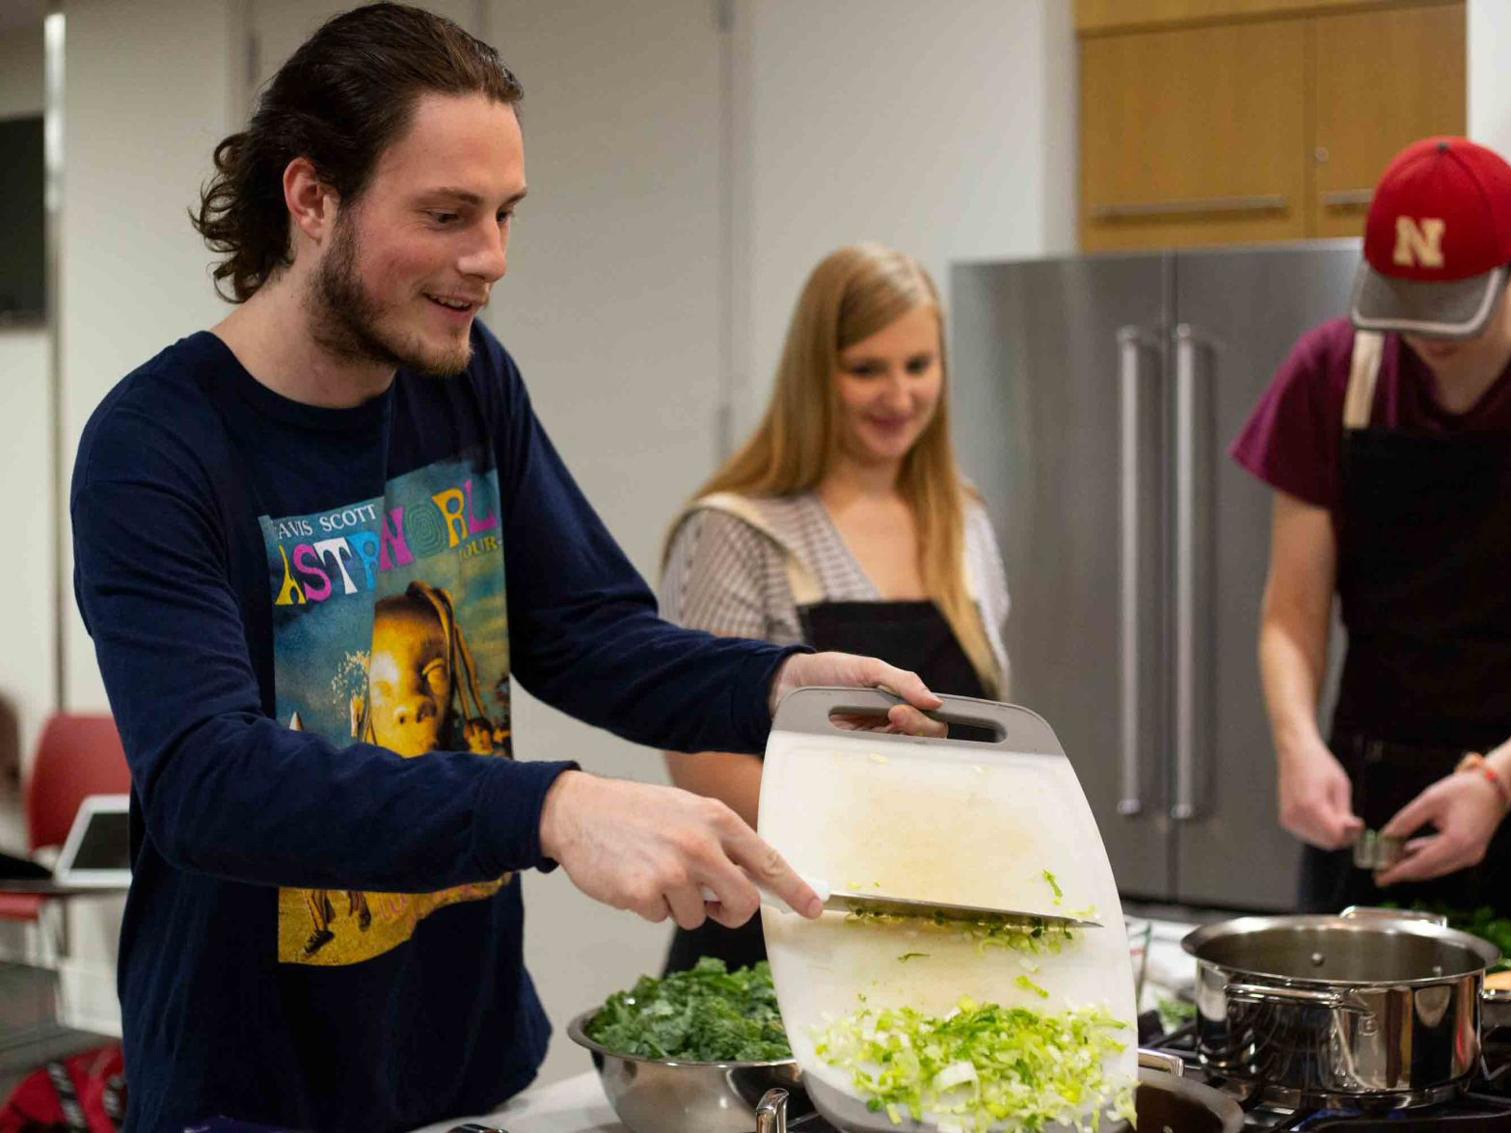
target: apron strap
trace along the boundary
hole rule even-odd
[[[1368,426],[1372,412],[1375,388],[1382,357],[1383,337],[1382,332],[1357,330],[1354,337],[1350,362],[1350,373],[1344,404],[1343,426],[1347,429],[1362,429]]]
[[[787,578],[795,605],[800,607],[818,602],[823,599],[823,592],[816,579],[788,542],[774,530],[751,499],[732,492],[717,492],[694,501],[689,511],[705,508],[730,515],[742,521],[768,538],[780,548],[783,553]]]

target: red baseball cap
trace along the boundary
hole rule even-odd
[[[1471,338],[1482,331],[1507,283],[1507,267],[1511,262],[1511,166],[1491,150],[1460,137],[1432,137],[1411,144],[1392,160],[1375,189],[1365,225],[1364,258],[1356,279],[1351,312],[1352,324],[1363,330],[1403,332],[1443,338]]]

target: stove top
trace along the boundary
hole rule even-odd
[[[1188,1024],[1168,1034],[1141,1035],[1140,1046],[1179,1055],[1186,1066],[1186,1077],[1216,1087],[1236,1098],[1245,1111],[1245,1129],[1350,1133],[1448,1133],[1453,1130],[1511,1133],[1511,1030],[1494,1031],[1484,1038],[1480,1071],[1470,1079],[1467,1090],[1453,1099],[1439,1103],[1384,1113],[1362,1113],[1357,1111],[1286,1108],[1265,1103],[1251,1086],[1209,1075],[1201,1068],[1196,1051],[1195,1024]]]

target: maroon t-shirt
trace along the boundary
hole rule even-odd
[[[1339,318],[1312,329],[1297,342],[1229,450],[1234,460],[1262,481],[1306,502],[1336,512],[1339,498],[1343,409],[1349,376],[1354,329],[1347,319]],[[1370,420],[1371,425],[1429,435],[1493,432],[1511,433],[1511,365],[1466,413],[1456,414],[1444,410],[1435,398],[1433,376],[1418,356],[1396,334],[1386,334]]]

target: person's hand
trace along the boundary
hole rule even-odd
[[[947,725],[923,715],[925,711],[938,708],[942,702],[915,673],[897,668],[875,658],[837,652],[794,654],[785,660],[772,682],[769,704],[774,715],[779,700],[788,692],[801,687],[824,686],[877,687],[893,693],[906,702],[889,708],[883,724],[878,725],[879,718],[858,717],[846,722],[847,726],[896,733],[941,737],[947,734]]]
[[[547,793],[542,810],[540,837],[542,853],[560,864],[574,884],[588,896],[658,923],[671,916],[681,928],[693,929],[709,917],[728,928],[744,924],[760,907],[756,882],[804,916],[817,917],[823,909],[819,898],[772,846],[768,845],[724,803],[674,788],[602,778],[571,770],[559,775]],[[712,892],[714,900],[705,901],[704,891]]]
[[[1363,821],[1352,812],[1350,780],[1341,765],[1329,750],[1318,741],[1307,747],[1283,754],[1279,761],[1279,820],[1284,829],[1311,845],[1324,850],[1337,850],[1350,844],[1363,828]]]
[[[1380,832],[1382,837],[1409,839],[1403,846],[1404,856],[1391,867],[1377,873],[1374,881],[1381,887],[1407,881],[1424,881],[1478,864],[1507,809],[1495,785],[1478,774],[1454,773],[1436,781],[1393,816]],[[1438,832],[1415,838],[1409,837],[1430,823]]]

